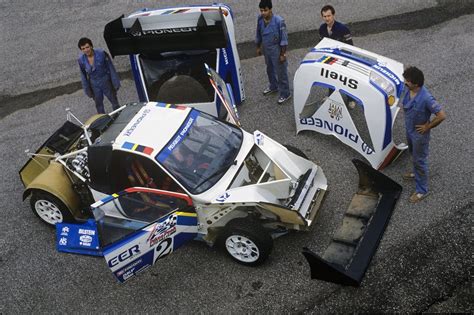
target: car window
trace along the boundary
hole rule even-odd
[[[194,211],[192,207],[188,205],[187,201],[180,197],[153,192],[141,191],[136,191],[131,193],[125,193],[93,209],[94,216],[97,222],[100,238],[101,246],[103,247],[111,244],[165,217],[176,211],[180,211],[184,210],[188,212]]]
[[[113,191],[120,191],[130,187],[144,187],[176,192],[183,192],[182,188],[154,161],[141,155],[123,151],[114,151],[113,153],[111,167],[111,180],[113,188]]]
[[[217,55],[215,51],[202,50],[194,51],[187,51],[165,52],[160,54],[152,55],[140,55],[139,60],[143,75],[149,100],[175,104],[213,102],[215,94],[207,76],[204,64],[207,63],[215,67]]]
[[[158,161],[166,169],[192,194],[199,194],[205,191],[211,187],[224,175],[227,168],[233,163],[240,149],[242,143],[243,135],[242,131],[233,125],[220,121],[213,117],[204,113],[192,110],[176,134],[156,157]]]

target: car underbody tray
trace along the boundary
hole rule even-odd
[[[391,216],[393,210],[402,190],[400,185],[362,161],[354,159],[353,162],[359,172],[359,188],[352,200],[347,211],[344,215],[342,223],[334,235],[322,258],[307,248],[303,248],[303,254],[309,263],[311,271],[311,278],[346,285],[359,286],[374,254]]]

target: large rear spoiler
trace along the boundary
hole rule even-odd
[[[311,271],[311,278],[346,285],[359,286],[382,237],[396,203],[402,191],[402,187],[391,179],[360,160],[354,159],[353,162],[359,172],[359,188],[344,216],[342,223],[322,257],[317,255],[307,248],[303,248],[303,254],[309,263]]]
[[[171,51],[211,49],[221,48],[227,46],[228,34],[222,11],[222,9],[214,10],[176,14],[154,15],[131,17],[125,18],[122,16],[110,22],[105,26],[104,33],[104,38],[112,56],[145,53],[157,53]]]

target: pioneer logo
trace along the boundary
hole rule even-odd
[[[358,81],[354,79],[348,79],[348,77],[341,75],[334,71],[330,71],[324,68],[321,68],[321,76],[327,78],[338,80],[348,87],[353,89],[357,89],[358,85]]]
[[[135,31],[131,32],[131,36],[138,37],[148,35],[161,35],[168,34],[181,33],[185,33],[196,32],[198,28],[194,27],[184,27],[180,28],[161,29],[149,30]]]

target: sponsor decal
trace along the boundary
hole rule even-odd
[[[153,152],[153,148],[144,146],[142,145],[136,144],[129,142],[125,142],[122,146],[122,148],[134,151],[143,153],[149,155],[151,155]]]
[[[223,202],[230,197],[230,194],[227,192],[226,192],[217,198],[216,199],[217,202]]]
[[[136,266],[142,263],[142,258],[138,259],[128,266],[122,269],[117,272],[117,276],[120,276],[131,271],[133,272],[134,271]]]
[[[151,248],[153,246],[164,239],[165,239],[172,235],[176,232],[177,216],[176,214],[170,216],[164,221],[156,224],[150,235],[147,240],[149,243]]]
[[[147,114],[151,112],[151,110],[149,109],[145,109],[141,115],[141,116],[137,118],[137,119],[131,127],[125,131],[124,135],[126,136],[130,136],[140,123],[147,115]]]
[[[109,267],[113,267],[121,263],[134,257],[140,253],[139,245],[138,244],[122,252],[108,261],[108,263]]]
[[[67,244],[67,239],[66,237],[62,237],[59,241],[59,245],[66,246]]]
[[[264,136],[263,134],[258,132],[259,133],[255,133],[254,139],[256,144],[259,145],[264,145]]]
[[[132,30],[131,35],[135,37],[139,37],[149,35],[163,35],[168,34],[183,33],[187,33],[196,32],[198,28],[194,27],[182,27],[180,28],[175,28],[161,29],[151,30],[133,31]]]
[[[92,236],[86,235],[81,235],[79,238],[80,241],[85,243],[89,243],[92,242]]]
[[[79,234],[88,235],[93,235],[91,236],[95,235],[96,230],[95,232],[95,230],[83,229],[79,229],[78,232]]]
[[[342,113],[342,106],[339,105],[331,102],[328,110],[330,117],[339,121],[343,116]]]
[[[224,59],[225,65],[228,65],[229,63],[229,62],[226,50],[225,48],[222,48],[222,52]]]
[[[377,65],[372,65],[373,68],[378,70],[384,74],[388,77],[392,79],[396,84],[396,85],[400,85],[400,81],[397,76],[392,73],[392,72],[381,66]]]
[[[347,86],[352,89],[357,89],[358,87],[358,81],[354,79],[349,79],[345,76],[340,74],[335,71],[331,71],[321,67],[321,71],[320,75],[325,78],[330,79],[336,80],[340,81],[343,85]]]
[[[69,232],[69,227],[66,226],[62,228],[61,233],[60,235],[63,236],[67,236]]]
[[[357,135],[352,133],[346,128],[336,123],[330,122],[319,118],[311,117],[306,118],[299,119],[302,125],[310,125],[330,131],[346,138],[356,144],[360,144],[362,152],[369,155],[375,152]]]

